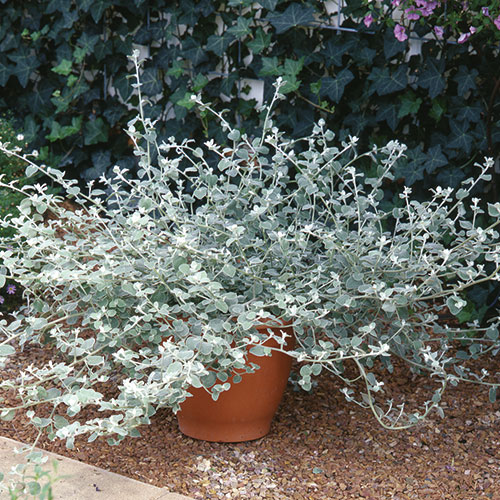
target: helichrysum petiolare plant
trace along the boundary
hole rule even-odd
[[[230,387],[227,379],[236,370],[255,370],[245,363],[248,346],[259,356],[270,352],[253,326],[260,320],[292,320],[298,347],[290,353],[301,362],[300,385],[311,388],[311,377],[326,369],[339,377],[339,387],[348,399],[370,409],[383,426],[399,429],[417,423],[433,409],[441,413],[440,398],[446,386],[468,380],[489,385],[492,401],[498,384],[484,372],[475,373],[466,360],[499,353],[498,316],[486,325],[449,326],[438,319],[444,307],[456,315],[465,307],[464,292],[478,282],[500,279],[499,203],[488,205],[490,225],[480,227],[481,203],[470,194],[479,181],[487,178],[492,159],[478,166],[478,179],[467,179],[458,190],[436,188],[424,203],[412,199],[410,188],[402,190],[400,208],[382,209],[383,185],[406,148],[396,141],[359,155],[354,137],[339,144],[321,121],[305,139],[290,140],[273,125],[271,109],[283,82],[278,82],[259,137],[247,137],[194,95],[199,108],[214,114],[227,138],[227,144],[169,140],[158,143],[154,122],[144,117],[145,101],[140,92],[140,62],[134,54],[140,115],[127,126],[139,165],[137,179],[116,166],[114,179],[101,179],[101,187],[82,190],[59,170],[36,165],[33,157],[3,143],[1,150],[27,161],[27,174],[43,171],[82,207],[70,211],[43,185],[24,187],[19,217],[3,220],[3,225],[17,229],[13,237],[0,242],[0,283],[9,278],[23,286],[26,305],[1,324],[0,356],[3,363],[26,343],[53,346],[62,357],[44,365],[29,367],[16,378],[2,381],[0,389],[18,391],[19,404],[5,405],[0,414],[3,419],[15,418],[16,412],[25,412],[37,428],[72,445],[76,435],[113,436],[112,443],[139,434],[136,427],[149,421],[159,407],[178,409],[191,386],[208,388],[215,398]],[[390,400],[384,405],[384,373],[391,378],[393,359],[398,359],[412,370],[432,375],[437,385],[422,408],[393,408]],[[376,175],[367,178],[357,167],[361,158],[372,163]],[[78,420],[79,412],[88,405],[97,409],[91,420]],[[102,383],[112,380],[117,392],[112,395],[102,392]],[[36,413],[41,402],[53,409],[42,417]],[[343,367],[353,365],[358,374],[350,379]],[[43,217],[50,210],[56,217]]]

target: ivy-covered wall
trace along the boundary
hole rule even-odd
[[[287,101],[278,105],[279,124],[295,135],[304,135],[321,115],[338,135],[357,134],[366,144],[396,138],[410,146],[407,161],[398,168],[397,178],[425,188],[438,184],[456,186],[485,155],[498,157],[500,148],[500,61],[498,48],[477,37],[473,45],[430,41],[423,44],[421,54],[409,56],[408,42],[399,42],[381,26],[366,26],[346,20],[342,28],[357,28],[355,32],[335,30],[337,15],[327,13],[325,1],[313,0],[27,0],[20,2],[0,0],[0,110],[12,109],[28,141],[42,152],[43,159],[73,170],[85,180],[98,178],[116,163],[133,168],[131,149],[123,130],[135,113],[126,103],[135,104],[127,57],[136,45],[146,47],[150,55],[144,66],[142,91],[151,98],[150,116],[161,117],[163,134],[199,138],[215,134],[212,120],[193,109],[190,94],[200,92],[219,109],[226,108],[243,129],[251,132],[259,120],[255,100],[244,100],[246,78],[264,81],[265,97],[272,93],[272,82],[280,75],[287,79]],[[362,1],[353,0],[347,9],[354,17]],[[484,189],[496,197],[496,179]]]

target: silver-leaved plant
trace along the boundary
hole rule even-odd
[[[6,217],[1,226],[15,228],[15,236],[0,241],[0,287],[5,279],[16,281],[24,291],[25,305],[0,323],[0,359],[3,365],[28,344],[40,345],[54,353],[53,361],[27,367],[14,377],[0,382],[0,391],[18,396],[17,404],[1,404],[0,417],[7,420],[24,411],[34,426],[72,447],[75,436],[89,433],[89,442],[104,434],[115,444],[128,435],[138,436],[138,426],[148,423],[159,407],[170,407],[176,412],[192,386],[209,389],[215,399],[231,386],[228,381],[234,373],[258,369],[246,363],[249,348],[255,355],[269,355],[271,348],[261,345],[272,335],[284,349],[287,335],[259,334],[254,327],[258,322],[292,321],[297,346],[289,353],[301,363],[299,385],[310,390],[313,376],[325,369],[335,374],[347,399],[370,409],[382,425],[395,429],[415,425],[434,408],[441,414],[440,397],[446,386],[468,380],[490,386],[490,397],[493,401],[498,383],[483,370],[476,374],[467,360],[499,353],[499,316],[484,325],[447,323],[439,319],[444,309],[457,316],[466,305],[465,292],[478,283],[500,279],[500,203],[488,205],[490,225],[480,226],[481,203],[470,194],[478,182],[487,178],[492,159],[478,166],[478,178],[465,180],[459,190],[437,188],[424,203],[414,200],[408,187],[402,191],[397,208],[383,209],[383,186],[406,147],[395,141],[359,155],[355,137],[339,143],[321,120],[307,138],[290,140],[272,123],[272,108],[283,82],[277,81],[274,99],[265,110],[261,136],[249,137],[230,125],[222,115],[193,95],[200,109],[214,114],[228,142],[158,141],[154,122],[144,116],[138,54],[134,54],[140,108],[138,117],[127,125],[139,166],[137,177],[116,166],[114,179],[101,178],[99,189],[91,184],[83,190],[59,170],[36,164],[36,158],[4,143],[0,150],[27,161],[27,175],[40,171],[75,201],[73,210],[44,185],[9,188],[25,193],[18,217]],[[390,377],[395,358],[415,372],[431,374],[438,386],[423,406],[409,411],[384,399],[383,373]],[[93,418],[82,422],[77,416],[83,408],[94,407]],[[112,381],[117,393],[110,395],[102,390],[103,383]],[[371,164],[369,177],[359,167],[360,161]]]

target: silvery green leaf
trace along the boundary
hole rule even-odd
[[[498,202],[494,204],[488,203],[488,214],[492,217],[500,217],[500,203]]]
[[[222,267],[222,272],[227,276],[232,278],[234,277],[236,273],[236,269],[232,264],[228,263]]]
[[[228,138],[231,140],[236,142],[237,141],[240,139],[241,135],[239,131],[240,130],[234,129],[228,134]]]
[[[312,365],[311,373],[316,376],[320,375],[320,374],[322,370],[322,364],[318,363]]]
[[[349,295],[343,294],[336,299],[336,303],[340,306],[344,307],[348,307],[349,306],[351,302],[351,298]]]
[[[216,376],[214,372],[209,372],[208,374],[203,376],[201,379],[202,383],[205,388],[210,388],[215,384],[216,380]]]
[[[393,302],[385,301],[382,305],[382,309],[387,312],[390,313],[392,313],[396,311],[396,307],[394,303]]]
[[[455,315],[459,314],[462,309],[467,305],[465,301],[462,299],[456,296],[452,296],[447,299],[446,303],[452,314]]]
[[[260,357],[265,356],[269,356],[271,352],[269,348],[259,345],[255,346],[254,346],[250,349],[250,353],[256,356]]]
[[[0,420],[6,421],[10,421],[14,419],[16,413],[15,410],[9,410],[5,409],[0,412]]]
[[[131,295],[136,295],[136,290],[134,286],[131,283],[127,282],[123,282],[121,286],[122,290]]]
[[[216,300],[215,303],[216,308],[223,313],[227,313],[229,309],[229,308],[225,301],[221,300]]]
[[[26,168],[25,173],[26,177],[30,177],[33,175],[38,172],[38,168],[36,166],[29,164]]]
[[[498,340],[499,336],[499,332],[498,328],[494,327],[495,326],[491,326],[487,329],[486,333],[486,337],[494,341]]]
[[[489,399],[491,403],[494,403],[496,400],[497,387],[495,386],[494,386],[490,388],[489,393]]]
[[[167,368],[166,373],[170,375],[178,375],[182,370],[182,363],[181,363],[178,361],[174,361],[174,362],[170,364]]]
[[[8,356],[13,354],[16,352],[15,348],[9,345],[5,344],[4,345],[0,345],[0,357]]]
[[[57,429],[60,429],[68,425],[69,424],[68,420],[64,417],[59,415],[55,415],[53,418],[54,424]]]
[[[368,372],[366,375],[366,378],[370,385],[375,386],[377,385],[377,381],[373,373],[372,372]]]
[[[351,338],[351,346],[356,348],[357,347],[363,342],[363,340],[362,338],[358,336],[355,336]]]
[[[198,187],[193,193],[194,196],[198,199],[202,199],[206,196],[207,192],[207,188],[202,186],[203,187]]]

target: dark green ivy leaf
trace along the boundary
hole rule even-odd
[[[132,83],[128,77],[128,73],[120,73],[114,81],[113,84],[118,91],[123,101],[126,103],[132,94],[133,90],[131,83]]]
[[[447,165],[448,161],[446,157],[442,152],[441,145],[437,145],[428,149],[427,153],[427,157],[425,165],[425,169],[427,173],[431,174],[432,173],[439,168]]]
[[[149,29],[151,33],[152,40],[156,42],[161,42],[166,39],[169,39],[172,33],[175,28],[174,26],[170,26],[166,20],[161,20],[156,22],[150,23]]]
[[[464,121],[478,123],[481,119],[481,115],[482,109],[476,102],[470,106],[463,106],[459,108],[456,118],[459,121]]]
[[[399,123],[399,119],[398,115],[399,107],[392,103],[385,103],[380,106],[378,111],[376,115],[376,121],[383,121],[385,120],[393,132],[396,128],[398,123]]]
[[[488,148],[488,142],[487,138],[488,134],[485,122],[482,120],[475,124],[474,130],[472,135],[474,139],[476,139],[474,146],[474,151],[486,151]]]
[[[16,53],[8,56],[10,60],[16,63],[16,64],[11,73],[16,76],[23,88],[26,88],[29,78],[38,67],[39,67],[40,63],[37,56],[24,49]]]
[[[257,0],[258,3],[265,9],[266,9],[270,11],[274,11],[279,0]]]
[[[179,24],[184,24],[188,26],[194,26],[198,21],[200,14],[199,6],[195,4],[192,0],[183,0],[182,5],[182,14],[179,18]]]
[[[283,71],[285,75],[290,75],[297,76],[301,71],[303,67],[304,61],[304,57],[302,57],[298,60],[287,58],[286,57],[283,67]]]
[[[88,168],[83,171],[82,176],[86,180],[92,180],[97,179],[106,173],[107,169],[111,166],[111,156],[110,151],[106,150],[99,150],[91,154],[92,162],[92,167]]]
[[[87,32],[83,32],[81,36],[78,38],[77,43],[85,52],[87,54],[92,54],[94,48],[100,37],[97,35],[92,35]]]
[[[158,68],[148,68],[143,71],[141,78],[142,87],[141,88],[144,93],[151,96],[157,95],[161,93],[163,88],[161,79],[158,74]]]
[[[326,77],[321,79],[321,83],[320,96],[328,96],[332,100],[337,103],[339,102],[344,92],[345,86],[354,79],[354,75],[352,73],[349,69],[345,68],[346,69],[341,70],[335,78]]]
[[[5,86],[9,78],[13,72],[13,68],[11,65],[5,64],[7,62],[5,61],[0,60],[0,86],[3,87]]]
[[[407,150],[406,158],[402,160],[400,164],[398,164],[395,170],[395,174],[397,178],[403,178],[405,182],[405,185],[410,186],[416,182],[422,180],[424,176],[425,168],[427,159],[427,155],[423,152],[422,147],[418,146],[415,148]]]
[[[122,104],[118,102],[115,102],[104,110],[103,115],[109,123],[111,127],[114,127],[121,117],[125,115],[128,109]],[[108,99],[109,101],[109,96]]]
[[[400,97],[400,106],[398,112],[398,118],[402,118],[408,115],[413,115],[417,114],[420,107],[422,103],[422,99],[416,96],[414,92],[410,90]]]
[[[77,4],[78,8],[79,8],[85,12],[88,12],[90,8],[94,2],[94,0],[79,0],[79,1]]]
[[[275,55],[274,57],[262,57],[262,67],[259,72],[259,76],[279,76],[282,72],[279,65],[278,59]]]
[[[71,125],[62,125],[54,120],[51,125],[51,131],[49,135],[47,135],[47,139],[52,142],[66,138],[79,132],[81,128],[82,119],[80,115],[80,117],[73,117]]]
[[[71,6],[71,2],[69,2],[65,0],[50,0],[48,4],[45,9],[45,12],[49,14],[52,13],[56,12],[61,13],[67,12]]]
[[[500,143],[500,121],[497,121],[492,127],[492,142],[495,143]]]
[[[79,17],[78,13],[75,9],[71,11],[64,11],[63,14],[64,23],[63,26],[65,29],[69,29],[73,27],[74,24],[78,21]]]
[[[84,128],[84,144],[89,145],[96,144],[100,142],[106,142],[108,139],[108,126],[101,117],[95,119],[87,121]]]
[[[205,51],[194,39],[190,38],[183,44],[183,48],[182,53],[184,57],[192,62],[195,66],[206,60],[208,56]]]
[[[253,3],[252,0],[229,0],[228,5],[228,6],[233,7],[241,7],[243,8],[248,7]]]
[[[469,154],[471,150],[473,140],[469,126],[468,122],[459,122],[451,119],[450,124],[451,132],[450,139],[448,143],[448,147],[455,149],[460,149],[464,151]]]
[[[460,168],[454,167],[447,167],[440,170],[436,177],[437,184],[445,187],[449,187],[456,188],[465,177],[464,172]]]
[[[371,65],[376,54],[376,50],[372,49],[368,47],[364,47],[359,50],[353,51],[352,56],[355,62],[360,65]]]
[[[367,79],[374,81],[370,87],[371,94],[375,91],[381,96],[402,90],[406,88],[408,80],[407,69],[407,64],[399,65],[395,71],[391,73],[388,67],[379,68],[381,67],[374,67]]]
[[[446,101],[442,98],[437,98],[432,100],[432,106],[429,115],[432,118],[437,122],[439,122],[446,111],[447,107],[447,105]]]
[[[399,53],[405,51],[408,43],[407,41],[401,42],[395,38],[394,33],[390,30],[386,30],[384,37],[384,54],[386,59],[390,59]]]
[[[38,137],[40,127],[36,123],[34,119],[33,115],[27,115],[24,120],[23,131],[24,136],[27,143],[33,143]]]
[[[254,19],[250,18],[246,18],[242,16],[237,17],[237,24],[231,27],[226,31],[230,34],[240,39],[251,33],[250,25]]]
[[[144,45],[148,45],[151,43],[152,39],[152,34],[149,28],[146,24],[143,24],[137,31],[134,36],[134,42],[138,44]]]
[[[342,56],[347,53],[351,51],[357,44],[356,40],[352,38],[345,39],[344,37],[335,35],[335,37],[331,39],[326,43],[324,48],[319,52],[325,57],[325,62],[328,66],[332,65],[337,66],[342,66]]]
[[[90,7],[90,12],[95,23],[99,22],[108,6],[110,5],[109,0],[93,0]]]
[[[276,29],[276,33],[279,34],[283,33],[293,27],[302,26],[307,25],[315,21],[313,8],[300,5],[296,3],[292,3],[283,13],[272,13],[267,19]]]
[[[13,48],[17,48],[19,45],[19,35],[11,31],[8,31],[5,35],[0,43],[0,53],[4,53],[9,50]]]
[[[463,96],[468,90],[472,90],[476,88],[476,79],[479,74],[479,72],[474,68],[469,71],[465,65],[461,65],[457,73],[452,79],[458,83],[458,95]]]
[[[220,87],[220,91],[227,96],[231,96],[233,92],[233,88],[235,83],[238,79],[240,74],[236,71],[232,71],[229,75],[223,77]]]
[[[247,47],[255,54],[259,54],[263,50],[269,46],[271,41],[271,34],[265,33],[262,28],[258,28],[254,36],[253,40],[247,43]]]
[[[446,82],[442,75],[444,67],[443,66],[443,61],[438,61],[432,58],[428,58],[425,70],[418,77],[417,83],[420,87],[428,89],[429,97],[433,99],[443,92],[446,86]]]
[[[51,101],[51,97],[55,89],[56,88],[47,81],[49,80],[43,80],[30,91],[26,99],[28,107],[29,107],[32,113],[40,114],[48,111],[48,107]]]
[[[231,35],[223,34],[222,36],[214,35],[210,35],[207,40],[207,44],[206,46],[207,50],[213,52],[217,55],[220,56],[224,55],[227,49],[230,44],[235,38]]]

